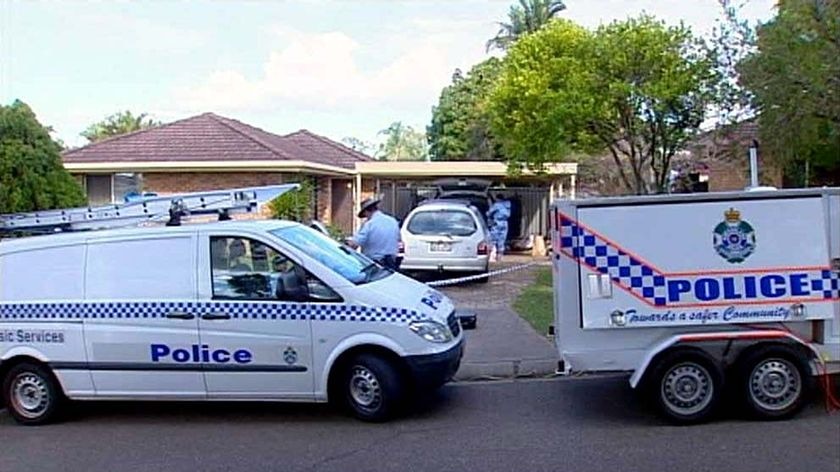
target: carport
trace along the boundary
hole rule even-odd
[[[433,195],[436,189],[434,181],[445,178],[482,179],[489,181],[491,195],[501,193],[507,198],[513,201],[516,208],[510,222],[510,239],[524,238],[533,235],[546,235],[548,231],[549,203],[556,198],[575,198],[577,163],[558,163],[547,165],[543,172],[537,173],[526,171],[513,175],[509,174],[506,163],[491,161],[446,161],[418,162],[370,161],[356,163],[356,189],[361,189],[354,199],[357,203],[368,196],[381,195],[383,209],[399,219],[403,219],[418,201]]]

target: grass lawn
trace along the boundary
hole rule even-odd
[[[551,268],[541,267],[536,270],[536,277],[534,282],[519,294],[513,305],[515,311],[524,319],[529,322],[538,333],[545,336],[548,332],[549,325],[553,323],[553,294],[552,275]]]

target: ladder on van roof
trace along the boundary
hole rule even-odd
[[[298,188],[300,184],[285,184],[271,186],[243,188],[140,198],[128,202],[101,206],[51,210],[24,213],[0,215],[0,235],[17,233],[22,234],[35,234],[115,228],[136,225],[146,222],[160,222],[165,220],[168,226],[180,225],[181,219],[196,215],[218,215],[220,221],[230,219],[231,215],[256,212],[260,206],[289,191]]]

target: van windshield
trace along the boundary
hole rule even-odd
[[[415,235],[439,235],[462,236],[469,236],[475,233],[477,229],[475,220],[471,214],[465,211],[459,210],[431,210],[416,212],[411,218],[407,226],[408,231]]]
[[[337,242],[325,235],[308,227],[296,225],[271,231],[272,234],[321,263],[354,284],[359,285],[386,277],[393,272],[383,268],[362,254]]]

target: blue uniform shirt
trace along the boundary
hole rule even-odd
[[[362,226],[353,239],[362,249],[362,253],[372,259],[377,260],[389,255],[396,256],[398,251],[398,244],[400,236],[399,225],[395,218],[381,211],[377,210]]]

